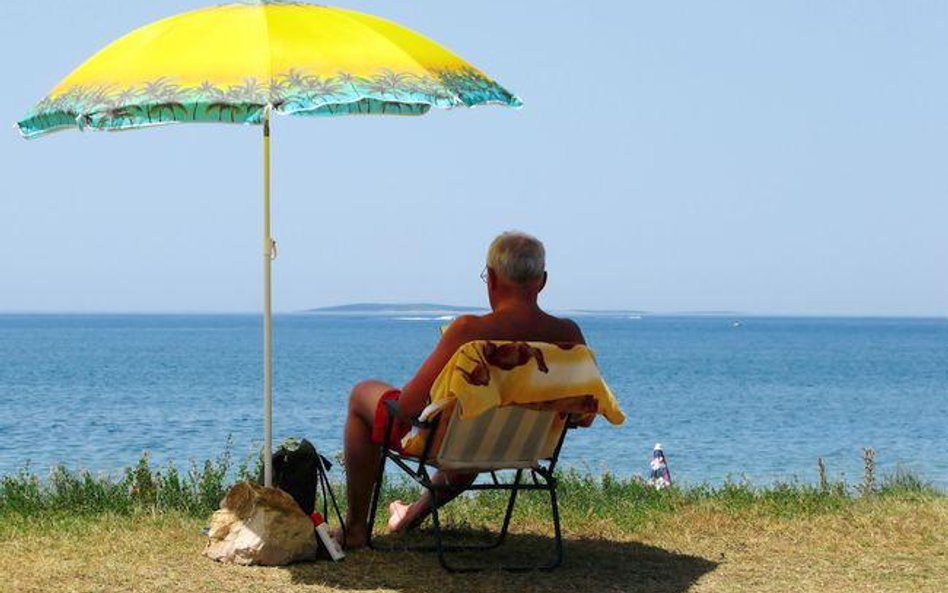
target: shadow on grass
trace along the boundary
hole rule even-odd
[[[594,539],[564,539],[564,561],[560,569],[550,572],[512,573],[490,569],[500,563],[528,563],[549,559],[553,549],[552,537],[512,534],[500,549],[487,552],[452,556],[459,564],[485,566],[485,572],[469,574],[450,574],[441,568],[434,553],[399,551],[386,552],[365,550],[351,553],[342,563],[318,562],[287,567],[294,583],[357,591],[394,590],[409,593],[497,592],[506,591],[557,591],[684,593],[700,578],[715,569],[717,563],[704,558],[674,553],[643,543]]]

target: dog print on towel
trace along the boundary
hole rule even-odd
[[[506,371],[528,364],[531,360],[535,360],[539,370],[547,374],[549,370],[546,364],[543,353],[540,349],[525,342],[514,342],[498,345],[489,341],[484,343],[482,351],[482,358],[474,358],[464,352],[465,357],[474,363],[474,367],[469,371],[460,367],[456,368],[470,385],[479,386],[487,386],[490,382],[490,366]]]

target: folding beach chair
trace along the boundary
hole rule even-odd
[[[554,556],[549,562],[534,566],[507,565],[500,567],[510,571],[551,570],[562,564],[563,549],[554,472],[567,429],[589,425],[597,413],[618,425],[625,418],[609,388],[603,381],[591,350],[581,345],[494,341],[476,341],[463,345],[445,366],[431,390],[432,404],[412,423],[415,429],[402,443],[406,448],[399,451],[381,446],[381,460],[371,504],[369,547],[380,549],[371,537],[386,465],[389,461],[429,492],[433,501],[431,514],[436,545],[419,548],[437,551],[440,564],[450,572],[470,572],[479,568],[453,566],[447,560],[447,552],[497,548],[504,543],[519,491],[544,491],[549,493],[554,533]],[[430,468],[467,473],[489,474],[489,480],[467,486],[464,490],[498,490],[510,492],[500,533],[492,543],[481,545],[445,545],[441,524],[439,495],[459,487],[432,483]],[[391,443],[394,418],[399,416],[397,402],[389,401],[385,443]],[[511,481],[502,481],[497,474],[503,471],[513,474]]]
[[[374,525],[386,463],[390,461],[430,493],[433,502],[431,515],[435,542],[435,546],[416,546],[407,548],[418,551],[436,551],[442,567],[451,572],[472,572],[482,570],[478,567],[458,567],[448,562],[447,553],[495,549],[502,545],[506,539],[518,492],[539,490],[549,492],[554,533],[554,557],[548,563],[537,565],[504,565],[499,568],[510,571],[551,570],[562,564],[563,548],[554,472],[567,429],[574,427],[560,412],[515,405],[495,408],[470,419],[461,419],[459,407],[452,405],[411,423],[427,433],[422,454],[416,457],[400,453],[385,446],[381,447],[382,458],[371,503],[369,545],[373,549],[382,549],[372,538],[371,529]],[[430,468],[468,473],[489,473],[490,479],[487,483],[477,483],[467,486],[464,490],[498,490],[510,492],[500,533],[491,543],[478,545],[446,545],[439,515],[439,494],[458,488],[449,484],[434,484],[429,473]],[[386,431],[387,438],[391,433],[394,417],[398,415],[397,403],[389,400],[389,421]],[[512,482],[502,482],[497,473],[503,470],[514,471]]]

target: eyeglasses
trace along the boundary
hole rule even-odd
[[[480,274],[480,278],[483,282],[487,283],[488,281],[488,271],[489,269],[486,265]]]

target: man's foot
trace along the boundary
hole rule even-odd
[[[358,527],[348,526],[345,531],[340,527],[335,529],[332,533],[332,537],[346,550],[353,550],[362,548],[366,546],[368,541],[368,532],[366,526]]]
[[[410,521],[408,516],[411,506],[397,499],[389,505],[389,510],[388,531],[395,533],[405,530],[410,527]]]

